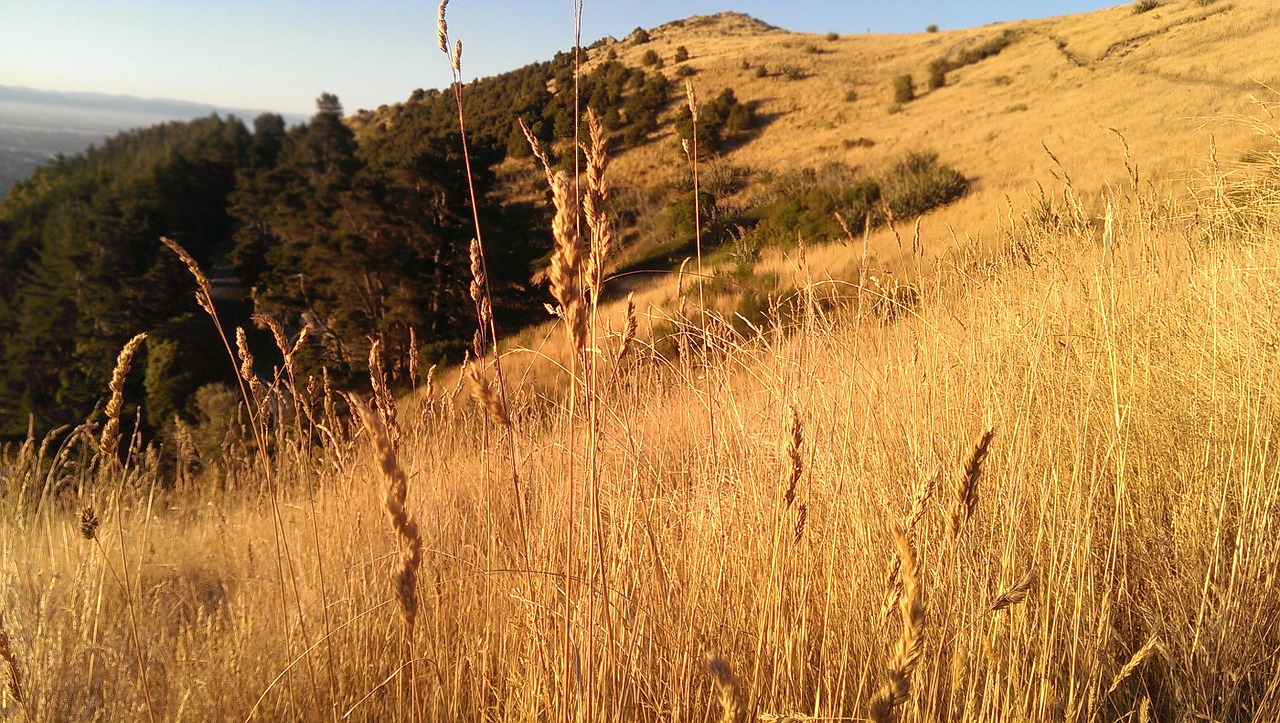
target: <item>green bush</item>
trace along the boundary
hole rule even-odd
[[[874,177],[859,176],[853,169],[842,164],[833,164],[819,171],[808,170],[790,174],[777,182],[760,203],[746,213],[745,220],[753,224],[743,243],[757,243],[765,245],[788,245],[794,243],[798,235],[812,243],[822,243],[844,237],[845,233],[836,217],[837,212],[856,231],[869,223],[873,228],[887,222],[886,206],[895,219],[905,220],[956,200],[968,191],[969,181],[955,169],[939,164],[934,152],[912,152],[902,157],[887,173]],[[873,146],[873,141],[858,139],[846,143],[846,147]]]
[[[894,92],[894,102],[898,104],[904,104],[912,101],[915,97],[914,84],[913,78],[909,73],[895,77],[893,86]]]
[[[650,42],[650,35],[648,31],[641,27],[638,27],[632,32],[631,37],[634,45],[640,45]]]
[[[760,64],[755,70],[755,76],[758,78],[764,78],[768,76],[769,72],[766,66]]]
[[[678,63],[684,62],[690,57],[687,48],[682,45],[675,48],[674,61]]]
[[[643,65],[660,68],[662,67],[663,63],[662,59],[655,50],[649,48],[643,55],[641,61]]]
[[[696,75],[697,71],[692,67],[688,65],[680,65],[675,71],[675,75],[678,77],[690,77]]]
[[[936,24],[931,24],[926,27],[926,32],[931,33],[937,33],[939,30],[939,26]]]
[[[896,218],[906,218],[920,215],[934,208],[950,203],[964,195],[969,187],[969,181],[957,169],[937,164],[937,152],[910,152],[900,160],[889,174],[881,179],[881,184],[884,198]]]
[[[1140,0],[1134,4],[1132,11],[1135,14],[1139,14],[1147,12],[1159,7],[1160,3],[1156,0]]]

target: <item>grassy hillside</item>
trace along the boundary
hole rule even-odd
[[[1122,79],[1167,62],[1142,42],[1106,49],[1183,19],[1229,9],[1151,36],[1147,44],[1210,31],[1226,46],[1229,28],[1257,28],[1267,5],[1193,2],[1015,25],[1021,36],[997,55],[949,72],[948,84],[889,113],[891,84],[847,102],[928,137],[942,158],[976,176],[974,194],[944,212],[959,226],[944,236],[942,215],[826,247],[778,245],[735,277],[732,253],[706,259],[727,271],[634,286],[636,311],[596,290],[581,258],[600,240],[578,239],[561,184],[550,275],[562,321],[489,346],[472,372],[442,379],[414,357],[399,360],[417,394],[397,402],[374,363],[369,394],[346,398],[294,369],[293,338],[278,334],[284,366],[273,381],[245,374],[243,400],[212,439],[181,435],[173,468],[154,450],[116,442],[129,431],[85,425],[4,449],[0,465],[0,715],[17,720],[699,720],[1268,721],[1280,717],[1277,491],[1277,372],[1280,140],[1273,102],[1217,108],[1253,120],[1221,127],[1218,156],[1156,142],[1183,117],[1161,93],[1128,95],[1133,114],[1095,93],[1096,113],[1061,100],[1062,122],[1031,110],[982,119],[959,104],[984,92],[977,79],[1036,57],[1063,59],[1061,96],[1077,71],[1131,92]],[[965,37],[979,44],[1004,28],[877,39],[885,79],[926,65]],[[922,140],[885,132],[870,148],[795,146],[773,166],[778,176],[831,154],[884,153],[857,163],[884,165]],[[981,167],[974,135],[1005,116],[1083,129],[1059,145],[1047,131],[989,145]],[[805,115],[799,111],[777,117],[734,154],[757,171]],[[614,190],[666,169],[657,144],[612,158]],[[725,16],[762,58],[796,36]],[[104,398],[109,419],[120,419],[125,381],[139,374],[123,354]],[[692,39],[709,27],[696,20],[652,31],[650,47],[678,37],[698,63]],[[1032,27],[1059,38],[1084,67],[1032,39]],[[960,126],[927,126],[949,94]],[[857,50],[862,38],[815,39],[838,49],[813,61]],[[1129,119],[1127,159],[1107,124]],[[600,228],[600,207],[586,206],[584,232]],[[748,318],[741,300],[767,289]],[[228,361],[252,370],[251,348]],[[758,79],[798,87],[810,80]]]

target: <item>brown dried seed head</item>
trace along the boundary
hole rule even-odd
[[[533,154],[540,162],[549,183],[553,185],[553,174],[549,160],[542,148],[540,143],[529,128],[523,118],[518,118],[518,124],[530,147]]]
[[[454,51],[451,58],[451,64],[454,71],[460,71],[462,52],[462,42],[459,38],[455,44]]]
[[[978,499],[978,492],[983,462],[989,451],[990,445],[995,433],[995,428],[989,428],[980,437],[965,464],[963,474],[955,486],[948,522],[948,534],[953,540],[958,536],[963,523],[969,520],[976,510]]]
[[[798,506],[797,513],[797,519],[795,527],[793,543],[798,545],[801,541],[806,527],[808,510],[807,503],[802,503]]]
[[[623,330],[617,360],[619,362],[626,356],[634,342],[637,333],[638,327],[633,293],[629,293],[627,297],[627,302]]]
[[[802,451],[803,433],[802,421],[795,407],[791,407],[790,412],[791,421],[787,452],[789,461],[788,480],[784,501],[786,506],[790,507],[794,500],[798,483],[802,475],[803,469]]]
[[[210,315],[214,315],[211,293],[211,284],[194,259],[183,247],[167,237],[161,237],[160,241],[178,256],[181,261],[185,264],[197,283],[198,288],[195,294],[196,300],[201,309]]]
[[[1036,576],[1034,568],[1027,571],[1010,589],[1000,594],[992,604],[990,611],[994,613],[1024,602],[1035,582]]]
[[[491,420],[504,427],[511,427],[511,422],[509,416],[500,396],[496,394],[487,377],[481,372],[477,363],[473,362],[467,365],[467,372],[473,396],[479,406],[483,408]]]
[[[870,718],[877,723],[887,723],[894,720],[894,710],[904,704],[909,698],[912,674],[923,652],[924,607],[918,577],[918,568],[914,549],[911,541],[904,530],[895,523],[890,527],[901,563],[901,572],[903,592],[899,604],[902,630],[887,671],[888,680],[872,699],[870,706]]]
[[[379,416],[358,395],[350,394],[348,399],[374,444],[381,470],[386,483],[383,499],[385,513],[398,541],[399,552],[397,569],[392,579],[392,587],[398,601],[402,618],[409,630],[413,629],[418,609],[418,601],[416,583],[421,560],[422,540],[419,528],[406,509],[408,477],[400,465],[397,453]]]
[[[147,333],[140,333],[131,338],[120,351],[109,384],[110,396],[105,409],[107,419],[99,443],[99,454],[104,459],[115,454],[119,441],[120,416],[123,404],[124,384],[137,350],[147,337]]]
[[[96,532],[100,523],[99,517],[93,507],[87,506],[81,510],[79,521],[79,529],[82,537],[86,540],[96,540]]]
[[[722,712],[720,723],[742,723],[747,715],[746,702],[742,684],[726,661],[708,651],[706,654],[705,665],[715,684],[719,693]]]

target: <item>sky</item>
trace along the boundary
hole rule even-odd
[[[445,88],[450,82],[448,62],[438,49],[435,34],[436,2],[379,0],[0,0],[0,84],[69,91],[84,91],[192,101],[230,108],[310,114],[321,91],[337,94],[348,112],[403,101],[417,88]],[[584,46],[608,34],[621,39],[637,27],[651,28],[675,19],[729,10],[744,12],[776,26],[800,32],[879,33],[917,32],[934,23],[944,29],[970,27],[997,21],[1085,12],[1118,4],[1111,0],[618,0],[586,0],[583,11],[582,38]],[[463,40],[463,79],[493,75],[546,59],[573,46],[574,0],[452,0],[448,7],[450,37]]]

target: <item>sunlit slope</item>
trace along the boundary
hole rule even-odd
[[[1238,155],[1253,141],[1246,130],[1221,125],[1222,117],[1248,113],[1251,94],[1265,94],[1280,78],[1280,46],[1271,41],[1280,27],[1280,7],[1266,0],[1177,0],[1138,14],[1131,3],[1087,14],[995,24],[972,29],[901,35],[815,35],[791,33],[733,14],[688,19],[656,28],[645,45],[622,40],[609,45],[627,65],[641,65],[645,51],[655,50],[674,77],[676,47],[687,47],[694,86],[703,98],[731,87],[742,101],[753,103],[764,124],[751,140],[728,154],[728,162],[758,170],[784,171],[836,161],[875,169],[910,150],[931,149],[976,181],[968,200],[931,216],[972,234],[991,228],[1010,195],[1017,204],[1035,180],[1048,181],[1055,166],[1041,144],[1056,153],[1083,193],[1126,178],[1122,145],[1113,128],[1126,138],[1143,179],[1159,179],[1200,165],[1214,141],[1222,153]],[[622,154],[615,170],[622,183],[655,184],[673,175],[674,130],[670,125],[649,146]],[[1001,53],[949,72],[945,88],[927,89],[929,62],[983,44],[1008,30],[1015,38]],[[902,74],[912,74],[918,98],[894,108],[893,80]]]

